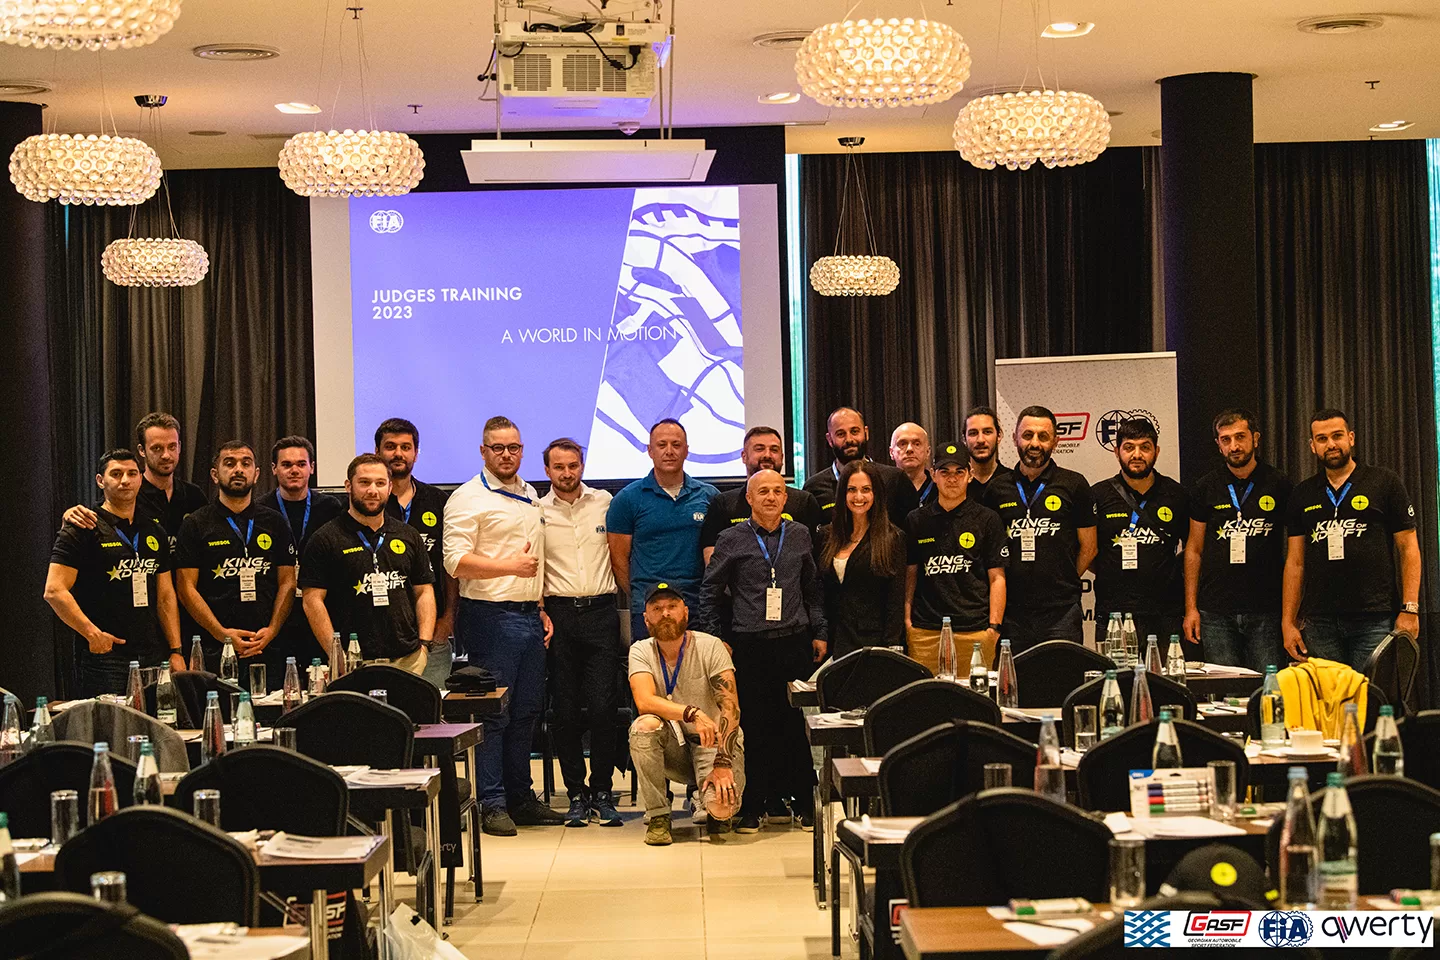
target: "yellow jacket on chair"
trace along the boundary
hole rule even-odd
[[[1325,738],[1339,738],[1343,725],[1345,704],[1353,702],[1357,705],[1357,718],[1360,730],[1364,731],[1366,715],[1366,677],[1346,664],[1318,658],[1310,659],[1279,671],[1277,676],[1284,703],[1286,728],[1319,730]]]

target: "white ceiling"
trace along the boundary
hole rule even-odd
[[[1159,77],[1197,71],[1246,71],[1255,75],[1255,132],[1257,141],[1363,140],[1376,122],[1405,118],[1416,125],[1394,137],[1440,137],[1440,1],[1385,0],[1380,8],[1365,7],[1366,0],[1039,0],[1041,20],[1089,20],[1097,26],[1087,38],[1037,42],[1045,78],[1096,96],[1114,113],[1113,145],[1155,145],[1160,121]],[[330,0],[331,28],[325,80],[317,97],[317,74],[326,4],[320,0],[187,0],[175,28],[152,46],[106,54],[50,53],[0,44],[0,80],[37,79],[55,84],[53,92],[26,99],[47,102],[56,132],[97,132],[103,67],[107,103],[123,134],[138,129],[136,94],[165,93],[163,160],[171,167],[273,165],[284,135],[313,128],[317,117],[280,115],[273,104],[293,100],[320,102],[328,111],[335,93],[335,33],[345,1]],[[806,99],[789,106],[760,105],[757,95],[796,88],[792,51],[758,49],[750,41],[756,34],[783,29],[807,29],[841,18],[852,3],[826,0],[677,0],[675,60],[676,126],[788,123],[792,152],[834,151],[837,136],[864,135],[867,150],[944,150],[956,112],[971,95],[1022,82],[1037,53],[1029,0],[1005,0],[1003,36],[997,48],[1001,0],[928,0],[927,13],[960,29],[970,46],[975,67],[964,91],[945,104],[900,110],[831,110]],[[412,133],[494,131],[494,104],[480,101],[479,75],[490,51],[490,0],[347,0],[362,5],[370,65],[368,84],[379,125]],[[1387,18],[1379,30],[1340,36],[1305,35],[1294,24],[1307,17],[1365,12]],[[190,48],[215,42],[249,42],[279,47],[282,57],[259,63],[213,63],[195,58]],[[362,126],[353,68],[353,30],[347,29],[346,64],[350,77],[335,126]],[[864,0],[851,16],[918,16],[919,0]],[[551,0],[560,9],[586,9],[587,0]],[[224,137],[194,137],[192,130],[223,130]]]

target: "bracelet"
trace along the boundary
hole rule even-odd
[[[687,705],[682,714],[683,722],[689,723],[693,723],[699,711],[697,707],[693,705]]]

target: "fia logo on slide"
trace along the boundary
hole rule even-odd
[[[400,212],[395,210],[377,210],[372,213],[369,219],[369,225],[373,232],[379,234],[398,233],[404,225],[404,219]]]

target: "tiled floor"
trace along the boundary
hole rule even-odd
[[[486,903],[470,903],[469,888],[457,889],[455,923],[444,930],[466,957],[488,960],[812,960],[830,957],[829,915],[815,907],[810,879],[811,835],[794,826],[768,828],[755,835],[710,841],[692,827],[687,813],[676,812],[673,846],[654,849],[643,844],[643,812],[628,805],[628,791],[620,809],[626,825],[619,828],[522,828],[518,838],[484,838]],[[856,955],[847,938],[846,956]]]

